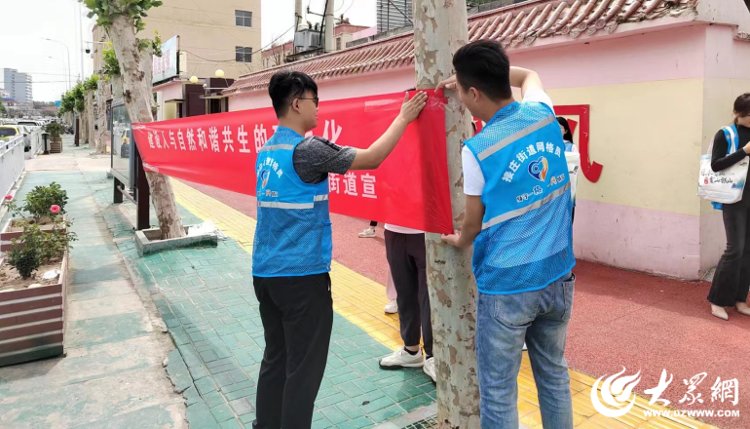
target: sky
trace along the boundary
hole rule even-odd
[[[84,57],[83,76],[91,75],[92,63],[80,47],[78,24],[79,10],[81,18],[81,27],[85,29],[83,41],[91,41],[91,20],[85,17],[85,8],[75,0],[0,0],[0,55],[0,68],[14,68],[21,72],[31,73],[33,82],[32,90],[35,101],[51,101],[58,100],[67,87],[67,65],[69,52],[71,81],[76,82],[81,72],[81,58]],[[44,41],[45,38],[54,39],[58,42]]]
[[[58,101],[68,85],[68,56],[70,60],[70,79],[74,84],[82,74],[86,78],[91,75],[93,66],[89,55],[84,53],[84,48],[90,48],[92,21],[86,17],[87,9],[76,0],[0,0],[0,68],[13,68],[32,75],[34,101]],[[261,0],[261,18],[262,48],[270,45],[272,41],[283,42],[292,39],[291,31],[284,32],[294,24],[294,0]],[[335,2],[334,11],[336,16],[344,14],[352,24],[371,26],[376,25],[375,0],[330,0]],[[311,12],[323,13],[326,0],[303,0],[303,8],[310,7]],[[311,14],[305,18],[312,22],[320,21],[320,17]],[[199,0],[178,0],[185,3]],[[54,38],[55,42],[43,40]],[[80,37],[79,28],[83,30]]]
[[[262,16],[263,23],[261,28],[262,36],[262,44],[264,48],[278,38],[278,42],[284,42],[292,39],[291,31],[286,32],[294,23],[294,0],[261,0]],[[352,24],[367,26],[376,26],[376,0],[329,0],[334,2],[334,14],[337,18],[343,13],[345,17],[349,19]],[[303,16],[308,6],[313,13],[323,14],[325,7],[326,0],[303,0]],[[321,22],[321,17],[311,14],[303,18],[303,23],[308,20],[312,23]]]

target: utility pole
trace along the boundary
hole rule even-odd
[[[334,0],[326,0],[324,16],[323,20],[324,32],[324,50],[326,53],[334,51],[334,28],[335,24],[334,19]]]
[[[295,35],[300,29],[300,28],[302,20],[302,0],[295,0]]]
[[[443,243],[439,234],[426,234],[427,271],[430,299],[437,381],[438,427],[442,429],[453,428],[470,429],[479,428],[479,394],[477,380],[475,345],[476,311],[475,307],[476,287],[472,277],[471,256],[468,251],[456,249]],[[421,89],[435,88],[438,82],[453,74],[452,53],[468,42],[467,14],[465,0],[438,2],[431,0],[414,0],[414,43],[416,78],[416,88]],[[455,93],[450,93],[445,111],[448,168],[454,227],[461,226],[465,204],[461,158],[461,142],[470,137],[470,117],[466,109],[462,107]]]

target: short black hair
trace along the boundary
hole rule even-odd
[[[491,40],[478,40],[462,47],[453,55],[453,65],[455,69],[458,83],[465,89],[474,87],[495,101],[511,98],[512,94],[510,83],[510,62],[504,50],[500,44]]]
[[[277,72],[270,79],[268,90],[276,114],[279,118],[285,116],[288,111],[291,101],[295,98],[304,96],[306,91],[311,91],[316,98],[318,91],[317,85],[313,79],[308,75],[304,73],[296,71],[285,70]]]
[[[563,134],[563,139],[572,143],[573,137],[572,138],[572,133],[568,122],[566,118],[559,116],[557,119],[558,123],[562,126],[565,131]]]
[[[744,93],[736,98],[734,105],[734,111],[742,116],[746,116],[750,115],[750,93]]]

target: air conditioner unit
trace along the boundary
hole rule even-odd
[[[305,29],[299,31],[295,33],[294,40],[294,47],[296,52],[302,52],[322,48],[322,38],[320,32],[310,29]]]

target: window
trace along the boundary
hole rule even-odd
[[[235,10],[236,26],[252,27],[252,12],[249,11]]]
[[[238,47],[240,46],[236,47],[236,61],[239,62],[252,62],[252,48],[250,47]]]
[[[336,39],[336,50],[338,51],[342,49],[342,38],[340,37]]]

